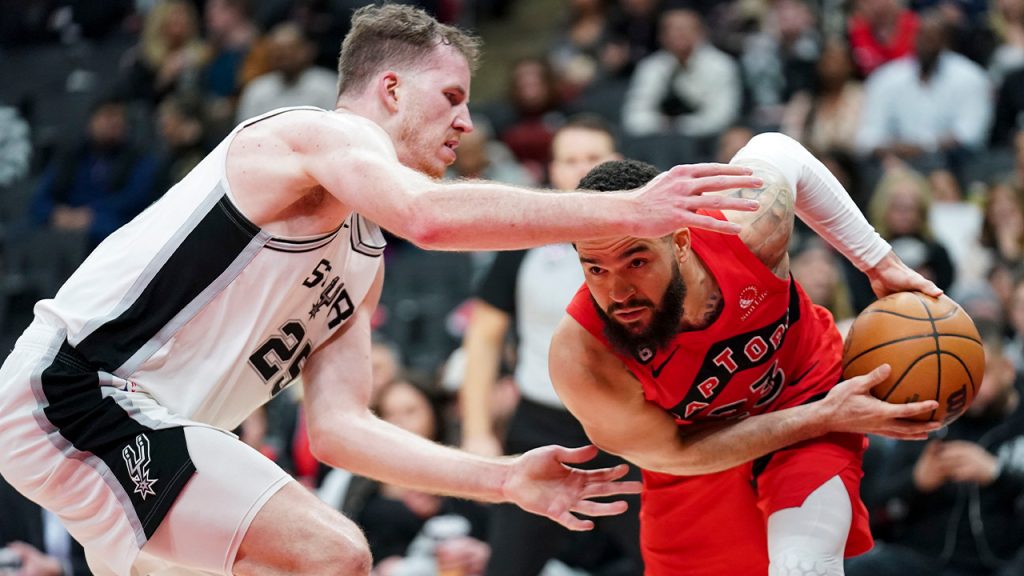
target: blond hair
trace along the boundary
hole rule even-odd
[[[354,12],[351,29],[342,43],[338,69],[339,75],[339,94],[363,89],[376,73],[388,68],[408,68],[423,60],[439,45],[448,45],[459,51],[465,58],[472,71],[478,63],[481,43],[479,38],[452,26],[442,24],[421,9],[403,5],[386,4],[382,6],[365,6]]]

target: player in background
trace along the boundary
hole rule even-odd
[[[560,402],[550,382],[547,360],[551,336],[583,279],[575,251],[568,242],[518,251],[499,252],[482,279],[463,345],[466,353],[466,374],[460,393],[463,448],[475,453],[492,456],[521,453],[546,444],[577,445],[589,443],[581,426]],[[488,533],[492,552],[486,575],[533,576],[570,541],[571,534],[559,525],[510,505],[499,505],[491,508],[491,527]],[[556,189],[575,189],[583,176],[600,163],[620,158],[611,129],[597,117],[581,116],[573,118],[555,132],[551,146],[550,183]],[[492,397],[509,328],[514,324],[517,346],[514,378],[521,398],[509,423],[504,443],[496,437],[491,411]],[[630,510],[618,516],[598,520],[594,525],[629,561],[636,574],[643,573],[639,549],[638,498],[629,498]],[[602,452],[589,466],[614,466],[623,463],[621,459]],[[639,480],[639,472],[633,469],[629,478]]]

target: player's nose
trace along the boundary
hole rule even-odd
[[[469,133],[473,131],[474,127],[468,108],[463,107],[456,116],[452,124],[453,128],[463,133]]]
[[[609,292],[609,297],[616,302],[623,303],[636,293],[635,287],[629,282],[622,278],[613,278]]]

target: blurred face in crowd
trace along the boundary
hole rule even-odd
[[[662,16],[659,28],[659,40],[663,48],[677,57],[681,62],[685,62],[696,47],[704,38],[703,24],[700,16],[697,12],[686,9],[678,9],[665,12]]]
[[[161,27],[161,33],[167,45],[173,49],[182,46],[195,35],[197,26],[192,8],[182,1],[173,1],[168,4]]]
[[[837,41],[829,41],[824,47],[817,65],[818,76],[823,86],[827,87],[838,88],[845,84],[853,75],[853,66],[848,49],[844,43]]]
[[[488,138],[484,130],[476,130],[462,136],[457,157],[453,165],[459,176],[466,178],[481,178],[484,172],[490,164],[489,154],[487,148]]]
[[[908,177],[898,181],[891,190],[887,213],[885,217],[888,230],[892,237],[918,234],[924,224],[922,212],[922,192],[916,182]]]
[[[1015,331],[1019,334],[1024,334],[1024,282],[1017,282],[1013,287],[1010,296],[1009,306],[1010,318],[1011,323]]]
[[[106,103],[98,107],[92,114],[89,121],[89,132],[94,143],[101,147],[115,146],[123,142],[126,135],[126,121],[124,105],[119,103]]]
[[[832,304],[835,289],[840,279],[840,273],[833,253],[825,246],[821,244],[816,244],[805,249],[793,257],[791,261],[791,269],[793,276],[807,294],[813,303],[826,307]]]
[[[384,389],[380,398],[379,413],[382,419],[403,429],[428,439],[434,439],[438,424],[435,420],[434,412],[430,402],[426,395],[413,385],[408,382],[399,380],[393,383]]]
[[[553,99],[553,89],[549,81],[549,71],[544,63],[535,59],[527,59],[518,63],[513,70],[511,91],[511,95],[513,102],[520,111],[527,114],[545,112]]]
[[[915,38],[915,53],[922,66],[932,66],[946,45],[946,26],[939,15],[931,14],[921,18]]]
[[[576,188],[582,178],[594,167],[603,162],[619,158],[615,150],[613,138],[606,132],[583,127],[568,127],[559,131],[552,142],[552,160],[549,167],[550,180],[553,188],[564,190],[571,190]]]
[[[986,343],[984,347],[986,360],[985,370],[982,383],[976,394],[974,401],[968,408],[967,413],[974,416],[995,412],[1001,412],[1000,408],[1004,406],[1009,396],[1012,392],[1015,378],[1015,370],[1012,363],[997,346],[991,346]]]
[[[282,25],[271,34],[268,45],[268,56],[270,67],[275,70],[280,71],[286,78],[294,80],[311,65],[314,57],[313,50],[296,25]]]

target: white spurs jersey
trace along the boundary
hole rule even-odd
[[[98,374],[106,395],[152,421],[168,423],[185,419],[230,430],[297,377],[306,359],[347,321],[366,296],[382,264],[384,241],[379,227],[354,213],[336,231],[315,237],[287,239],[273,236],[252,223],[234,206],[225,173],[226,152],[238,129],[268,116],[289,111],[283,108],[252,120],[235,129],[209,156],[156,203],[104,241],[51,300],[40,301],[34,310],[38,320],[65,332],[67,341]]]

